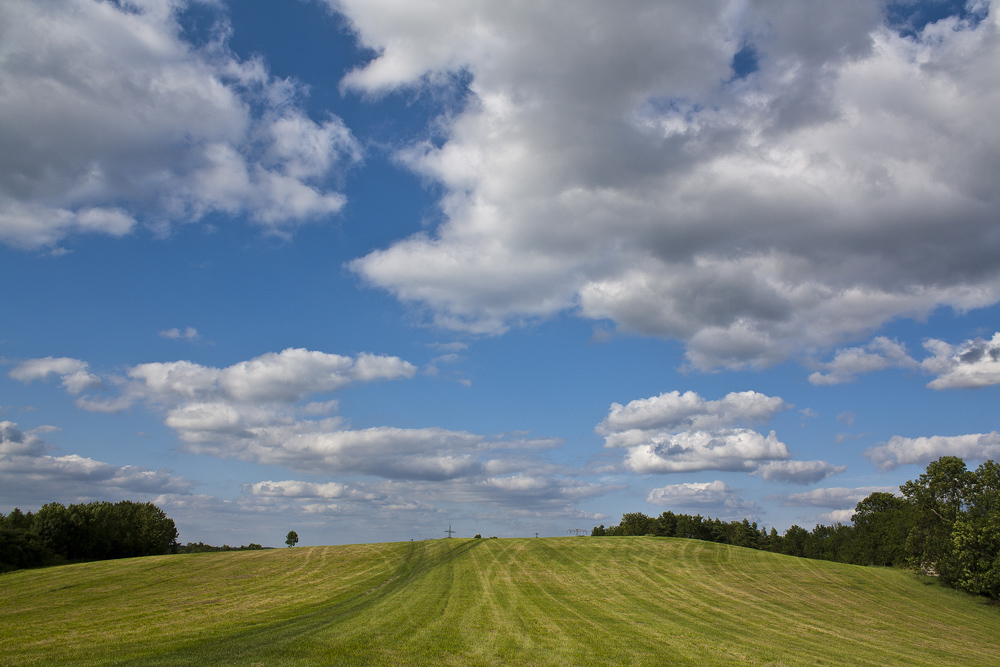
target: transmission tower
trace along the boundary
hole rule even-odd
[[[578,529],[571,529],[566,532],[569,534],[574,534],[577,536],[584,535],[587,533],[586,529],[582,529],[576,528]]]
[[[449,525],[449,529],[445,531],[448,535],[448,538],[451,538],[454,532],[457,532],[452,530],[451,525]]]

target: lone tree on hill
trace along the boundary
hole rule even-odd
[[[293,530],[288,532],[285,542],[288,547],[293,547],[300,540],[295,530]]]

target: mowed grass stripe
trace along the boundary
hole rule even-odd
[[[763,664],[940,665],[1000,665],[1000,609],[906,572],[805,560],[711,543],[665,538],[532,538],[508,540],[456,540],[161,557],[79,565],[9,574],[0,579],[0,664],[138,665],[559,665]]]

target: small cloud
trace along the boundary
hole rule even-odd
[[[818,413],[810,408],[806,408],[799,411],[802,416],[808,418],[814,418],[818,417]]]
[[[52,375],[59,376],[65,389],[70,393],[76,395],[90,389],[104,389],[102,379],[89,371],[89,364],[80,360],[64,357],[59,358],[47,357],[46,358],[30,359],[20,363],[8,373],[9,377],[25,383],[30,383],[36,380],[46,380]]]
[[[463,379],[465,378],[457,380],[459,383],[466,387],[471,388],[473,382],[469,379]]]
[[[840,510],[853,511],[858,502],[875,492],[898,493],[898,487],[881,486],[875,487],[843,488],[845,487],[819,488],[805,492],[775,497],[781,499],[780,505],[788,507],[819,507]]]
[[[448,353],[435,358],[430,362],[433,364],[442,363],[440,364],[455,363],[461,360],[461,358],[458,354],[454,353]]]
[[[837,466],[820,460],[808,461],[793,461],[788,460],[765,463],[749,474],[762,477],[766,482],[777,481],[804,485],[815,483],[834,475],[840,474],[846,470],[846,466]]]
[[[838,510],[835,510],[821,514],[818,518],[821,523],[847,523],[852,521],[855,510],[853,509],[842,509]]]
[[[436,342],[434,343],[428,343],[427,347],[448,353],[459,352],[469,348],[466,343],[458,342],[454,342],[444,343]]]
[[[837,415],[836,420],[837,422],[849,427],[853,426],[857,416],[854,412],[846,411]]]
[[[923,346],[934,355],[921,362],[923,371],[938,375],[937,379],[930,382],[927,386],[937,390],[962,388],[973,389],[1000,384],[1000,332],[997,332],[990,341],[980,338],[972,339],[953,346],[939,340],[928,340]]]
[[[595,343],[605,343],[611,340],[614,334],[613,332],[603,327],[595,326],[590,340]]]
[[[182,331],[176,328],[160,331],[159,336],[167,339],[176,340],[183,340],[192,341],[200,338],[200,336],[195,328],[188,326]]]
[[[809,382],[816,385],[830,385],[853,382],[857,375],[892,368],[917,368],[920,364],[907,353],[905,345],[881,336],[875,338],[865,346],[838,350],[833,360],[818,366],[828,373],[814,372],[809,377]]]
[[[719,479],[713,482],[697,483],[682,483],[652,489],[647,497],[647,502],[661,506],[708,511],[722,514],[726,518],[745,516],[760,509],[756,502],[745,500],[740,496],[740,489],[731,488]]]

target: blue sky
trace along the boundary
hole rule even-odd
[[[895,490],[940,455],[962,455],[971,465],[1000,454],[997,401],[1000,381],[1000,164],[1000,29],[997,2],[895,2],[499,3],[362,0],[235,3],[170,1],[10,0],[0,7],[0,252],[4,315],[0,322],[0,513],[57,501],[153,500],[178,522],[181,542],[281,544],[291,528],[304,545],[437,538],[452,524],[459,535],[555,535],[617,522],[624,511],[699,513],[778,527],[847,521],[856,502],[874,490]]]

